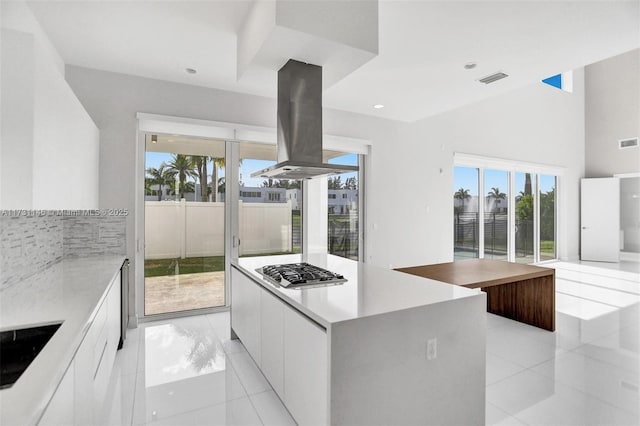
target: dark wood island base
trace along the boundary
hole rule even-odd
[[[469,288],[478,288],[487,293],[487,311],[491,313],[551,331],[555,331],[555,269],[486,259],[472,259],[463,261],[401,268],[395,270],[415,275]]]

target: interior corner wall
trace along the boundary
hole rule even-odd
[[[621,139],[640,137],[640,48],[599,62],[585,67],[585,136],[586,140],[585,153],[585,177],[605,177],[619,174],[640,172],[640,148],[619,149],[617,142]]]
[[[558,236],[559,258],[577,260],[579,251],[579,180],[584,174],[584,77],[582,69],[574,73],[574,93],[567,93],[538,82],[517,90],[410,124],[391,140],[374,144],[372,158],[373,182],[366,181],[373,192],[368,193],[367,227],[368,255],[385,266],[392,267],[453,261],[453,157],[455,152],[563,167],[566,171],[559,184],[559,213]]]

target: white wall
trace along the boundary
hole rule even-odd
[[[7,209],[28,208],[41,209],[87,209],[96,208],[98,204],[98,153],[99,131],[64,79],[62,62],[28,8],[23,2],[2,2],[2,9],[2,139],[0,143],[1,161],[0,175],[2,179],[0,197],[0,208]]]
[[[571,94],[537,83],[523,89],[411,124],[334,110],[324,110],[324,133],[373,141],[366,165],[366,243],[367,261],[386,267],[440,262],[452,260],[453,218],[453,152],[460,152],[567,167],[560,197],[565,221],[559,236],[560,255],[564,258],[578,258],[578,183],[584,172],[584,116],[583,75],[579,70],[575,76],[575,92]],[[272,127],[276,124],[276,100],[254,96],[75,67],[67,67],[67,80],[101,130],[100,206],[123,207],[134,212],[136,113],[143,112]],[[128,235],[133,235],[133,213],[128,217]],[[128,240],[128,255],[133,258],[134,240]]]
[[[559,196],[563,221],[559,226],[559,257],[566,259],[577,259],[579,247],[579,178],[584,175],[584,72],[578,69],[574,74],[574,93],[570,94],[540,83],[413,123],[390,125],[386,122],[374,122],[353,114],[328,112],[324,123],[331,123],[331,133],[373,139],[373,145],[367,170],[366,219],[367,259],[378,265],[393,267],[451,261],[453,257],[453,153],[457,152],[566,167],[566,175],[560,184]],[[401,206],[391,210],[388,205]]]
[[[588,66],[585,71],[586,101],[585,105],[586,125],[586,177],[606,177],[616,174],[640,172],[640,148],[618,149],[618,140],[640,136],[640,48]]]

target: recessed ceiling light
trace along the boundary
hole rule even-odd
[[[474,69],[477,65],[477,63],[475,62],[470,62],[464,65],[464,69],[471,70],[469,69]]]
[[[377,104],[373,105],[373,108],[376,109],[380,109],[384,108],[384,105],[382,104]]]
[[[196,74],[197,72],[197,70],[192,68],[185,68],[185,71],[189,74]]]

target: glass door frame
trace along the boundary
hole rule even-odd
[[[134,248],[131,256],[133,276],[129,297],[129,322],[134,328],[140,322],[193,315],[195,313],[211,313],[230,310],[230,263],[238,259],[239,231],[238,209],[239,191],[239,144],[243,142],[252,142],[276,145],[276,129],[268,127],[155,114],[139,112],[136,115],[136,151],[135,166],[134,215],[133,220],[127,222],[127,236],[133,236]],[[225,141],[225,175],[227,184],[225,204],[225,306],[149,316],[144,316],[144,235],[145,153],[145,135],[151,133],[174,134]],[[365,163],[368,159],[371,144],[368,140],[324,134],[323,146],[328,149],[357,153],[360,157],[360,171],[359,178],[361,187],[359,196],[360,224],[360,260],[366,262],[365,243]],[[306,247],[303,239],[302,251],[304,256]],[[307,222],[302,223],[303,228],[308,227]],[[308,230],[302,229],[303,234]]]
[[[529,173],[533,175],[534,197],[534,250],[533,263],[540,263],[540,244],[539,240],[540,220],[540,196],[539,175],[552,175],[556,177],[555,190],[555,213],[554,217],[555,225],[555,260],[560,258],[559,254],[561,243],[558,239],[558,224],[562,222],[560,215],[561,210],[560,199],[562,178],[565,172],[565,168],[554,166],[493,158],[461,153],[454,153],[453,169],[457,166],[478,169],[478,198],[484,200],[484,169],[499,170],[507,172],[509,181],[508,192],[508,203],[509,207],[508,218],[509,235],[508,242],[508,262],[515,262],[515,240],[516,236],[515,227],[515,216],[516,212],[515,205],[515,173]],[[478,258],[484,258],[484,201],[478,203],[478,216],[483,219],[478,221],[478,232],[479,236],[478,249]]]
[[[231,224],[232,215],[234,211],[229,200],[225,197],[224,238],[224,269],[224,305],[147,315],[145,311],[145,278],[144,273],[145,251],[145,210],[144,195],[146,158],[145,136],[153,132],[148,130],[144,131],[139,130],[137,141],[136,175],[138,182],[136,194],[136,219],[135,233],[136,249],[135,286],[135,308],[138,314],[135,323],[191,316],[195,314],[205,314],[228,311],[230,307],[230,271],[231,257],[227,253],[232,253]],[[216,143],[225,143],[225,164],[229,164],[233,159],[229,152],[235,148],[237,153],[237,145],[222,139],[211,137]],[[225,167],[225,176],[227,176],[227,167]],[[130,307],[134,302],[130,299]],[[237,214],[237,204],[234,212]],[[166,133],[159,131],[155,133]]]

